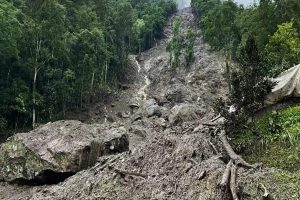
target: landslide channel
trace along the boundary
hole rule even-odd
[[[170,199],[179,200],[196,200],[221,199],[217,196],[220,188],[220,183],[227,165],[230,160],[218,136],[219,132],[217,128],[204,125],[219,115],[213,111],[213,103],[217,98],[227,96],[227,86],[223,76],[225,60],[222,56],[211,51],[209,46],[203,42],[201,31],[196,28],[195,18],[188,7],[176,14],[183,19],[182,36],[186,33],[188,29],[194,29],[198,35],[195,47],[195,62],[187,68],[182,60],[180,67],[175,70],[170,68],[169,55],[166,51],[166,45],[172,34],[172,24],[174,17],[170,19],[165,31],[166,38],[158,41],[156,46],[138,56],[131,56],[130,69],[136,81],[121,85],[116,98],[103,107],[100,115],[96,105],[90,114],[89,123],[102,123],[110,127],[123,127],[128,131],[129,137],[130,150],[119,154],[100,157],[96,165],[89,169],[81,171],[61,183],[51,186],[32,187],[3,197],[6,199],[19,199],[50,200],[70,199],[79,200],[95,199],[116,200]],[[236,190],[240,199],[261,199],[265,192],[264,188],[277,199],[293,199],[292,195],[296,195],[297,189],[284,184],[278,177],[282,171],[274,169],[238,167],[237,172]],[[234,198],[230,195],[222,198],[227,200]]]

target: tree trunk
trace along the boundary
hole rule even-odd
[[[9,86],[10,73],[11,71],[10,67],[9,67],[7,75],[7,86]]]
[[[139,57],[141,54],[141,41],[139,41]]]
[[[36,112],[35,108],[36,100],[36,82],[38,70],[36,66],[35,65],[34,71],[35,69],[34,73],[33,86],[33,94],[32,92],[33,100],[33,106],[32,121],[32,128],[34,129],[36,126]]]
[[[36,112],[35,108],[36,100],[36,85],[37,75],[39,70],[38,65],[38,60],[40,55],[41,45],[42,41],[38,39],[37,38],[36,43],[35,58],[34,69],[33,86],[32,94],[33,102],[32,119],[32,128],[34,129],[36,126]]]
[[[105,85],[107,85],[107,81],[108,67],[108,63],[109,62],[105,61]]]
[[[92,76],[90,88],[90,93],[89,97],[90,95],[89,102],[90,104],[92,101],[93,92],[94,86],[95,73],[93,70],[92,75]]]
[[[82,109],[83,103],[83,79],[81,83],[80,96],[80,109]]]
[[[90,89],[92,93],[94,86],[94,84],[95,72],[93,72],[92,75],[91,84]]]

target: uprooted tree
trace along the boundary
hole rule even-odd
[[[253,165],[248,163],[234,151],[227,139],[227,135],[233,135],[238,133],[247,126],[247,124],[256,111],[262,107],[266,96],[271,90],[274,85],[265,75],[265,69],[262,64],[260,57],[257,50],[256,44],[254,39],[250,37],[246,42],[245,46],[241,48],[239,58],[240,64],[238,68],[230,70],[232,72],[230,82],[230,88],[231,88],[228,100],[220,99],[216,105],[216,109],[220,114],[221,116],[225,118],[224,128],[219,135],[219,138],[229,158],[229,161],[223,174],[222,179],[215,191],[212,195],[212,199],[228,199],[239,200],[239,193],[236,180],[237,176],[237,167],[240,166],[246,168],[255,168],[259,165],[255,164]],[[265,188],[265,193],[262,199],[271,199]]]

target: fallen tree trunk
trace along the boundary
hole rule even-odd
[[[222,177],[222,179],[220,185],[222,189],[223,187],[223,189],[227,187],[228,185],[230,175],[231,171],[231,168],[233,164],[233,162],[231,159],[230,161],[227,165]]]
[[[233,162],[231,159],[230,161],[227,165],[223,174],[221,181],[217,186],[215,190],[216,191],[211,194],[210,195],[209,200],[231,200],[232,198],[232,197],[229,185],[230,176],[231,172],[231,168],[233,164]]]
[[[233,200],[237,200],[239,199],[237,194],[236,187],[237,189],[236,183],[237,169],[236,165],[232,165],[231,170],[230,186],[230,188]]]

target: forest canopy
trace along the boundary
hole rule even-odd
[[[229,56],[235,60],[243,60],[241,51],[245,46],[249,40],[253,38],[258,49],[258,53],[261,58],[260,64],[267,68],[267,73],[270,77],[276,75],[284,70],[289,68],[300,62],[300,48],[299,44],[300,22],[300,1],[296,0],[261,0],[256,4],[249,7],[238,6],[234,1],[230,0],[226,1],[216,0],[192,0],[192,8],[198,17],[198,21],[203,30],[203,34],[205,39],[211,46],[214,50],[222,50]]]
[[[127,58],[130,53],[135,54],[153,46],[157,39],[163,37],[163,29],[169,16],[176,11],[176,3],[171,0],[89,0],[85,1],[69,0],[0,0],[0,128],[19,128],[26,127],[47,121],[62,118],[68,110],[80,109],[90,103],[92,97],[98,94],[102,89],[114,86],[117,82],[118,73],[126,66]]]

